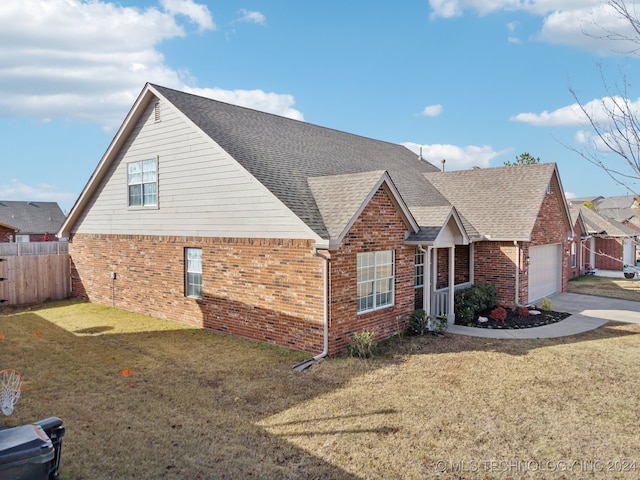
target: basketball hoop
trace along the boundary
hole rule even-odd
[[[22,380],[21,375],[16,370],[10,369],[0,370],[0,411],[7,416],[11,415],[15,404],[20,397]]]

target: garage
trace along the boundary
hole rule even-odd
[[[529,289],[528,302],[534,302],[561,290],[561,282],[562,276],[561,261],[562,255],[561,244],[552,244],[540,246],[530,247],[529,252]]]

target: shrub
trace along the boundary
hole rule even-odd
[[[445,331],[448,325],[446,318],[434,318],[431,316],[427,315],[425,311],[421,309],[418,309],[413,312],[409,318],[409,328],[408,326],[409,333],[416,335],[423,335],[427,333]]]
[[[487,283],[476,284],[467,289],[456,291],[454,299],[454,310],[457,322],[462,324],[472,321],[476,313],[494,307],[497,302],[496,289],[494,285]]]
[[[422,335],[428,332],[428,317],[423,309],[417,309],[410,315],[408,329],[410,334],[418,335]]]
[[[507,312],[505,308],[500,306],[498,306],[491,311],[490,318],[496,321],[505,321],[507,317]]]
[[[529,309],[525,306],[519,306],[517,310],[517,314],[521,317],[524,317],[529,316]]]
[[[348,352],[350,356],[363,359],[375,356],[377,349],[377,342],[374,341],[375,333],[371,331],[364,330],[359,332],[354,332],[352,343],[349,347]]]
[[[552,302],[550,299],[546,298],[544,298],[541,302],[541,308],[542,310],[551,311],[552,309]]]

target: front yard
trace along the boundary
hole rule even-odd
[[[568,291],[572,293],[592,295],[608,297],[634,301],[640,301],[640,278],[631,279],[584,275],[568,281]]]
[[[24,375],[23,394],[11,417],[0,417],[1,424],[13,426],[53,415],[63,418],[67,431],[63,442],[62,479],[170,479],[251,478],[272,479],[575,478],[637,478],[640,471],[640,398],[636,391],[640,382],[640,325],[611,324],[579,336],[550,340],[496,340],[450,335],[396,339],[392,353],[370,362],[346,358],[329,359],[300,374],[290,369],[305,356],[285,350],[232,338],[102,306],[66,301],[0,316],[0,368],[15,368]]]

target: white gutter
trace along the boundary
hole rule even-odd
[[[328,355],[329,345],[329,309],[328,305],[329,297],[329,265],[330,257],[320,254],[317,248],[314,248],[314,255],[323,259],[323,336],[324,340],[323,345],[323,351],[309,360],[307,360],[298,364],[293,367],[294,370],[301,371],[305,370],[318,361]]]

